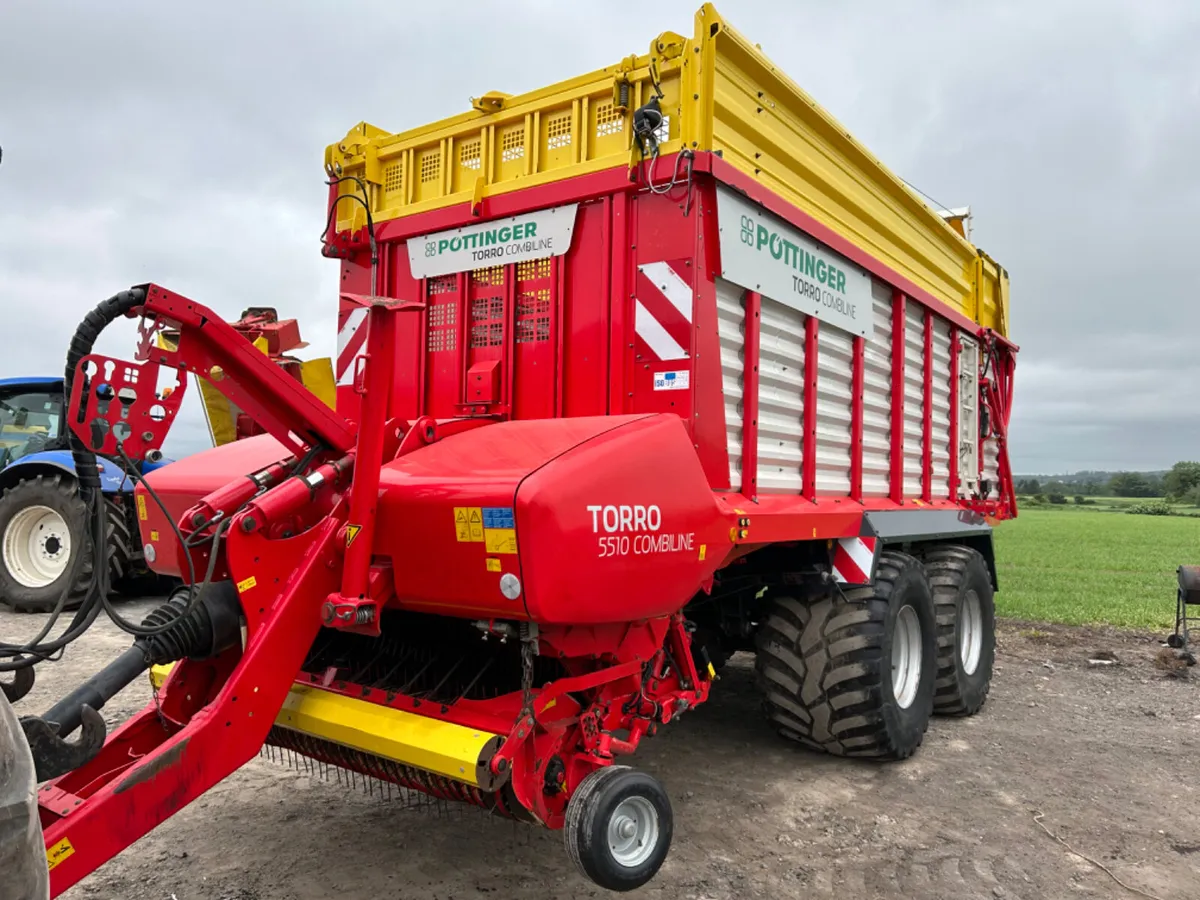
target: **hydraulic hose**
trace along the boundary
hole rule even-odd
[[[70,401],[77,366],[82,359],[91,353],[100,334],[108,325],[145,302],[145,289],[133,288],[117,294],[101,303],[85,316],[71,340],[67,354],[65,374],[65,397]],[[100,483],[96,456],[79,438],[69,426],[67,432],[80,487],[87,500],[100,489]],[[103,535],[103,526],[99,534]]]

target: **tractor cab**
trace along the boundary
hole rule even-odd
[[[0,379],[0,469],[27,455],[58,447],[60,442],[63,403],[63,380],[59,378],[38,378],[34,379]]]

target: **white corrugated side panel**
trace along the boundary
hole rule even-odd
[[[999,499],[998,483],[999,463],[998,457],[999,453],[998,444],[994,439],[986,439],[983,445],[983,477],[988,483],[989,490],[986,499]]]
[[[924,390],[924,327],[925,307],[915,302],[906,303],[904,427],[904,497],[909,498],[920,498],[922,493]]]
[[[950,426],[950,402],[951,374],[950,356],[951,328],[949,321],[935,315],[933,321],[933,353],[934,359],[932,393],[932,467],[933,471],[932,494],[933,498],[945,498],[950,496],[949,477],[949,465],[952,437]]]
[[[716,279],[716,297],[728,450],[730,469],[730,486],[732,490],[740,490],[742,485],[743,408],[744,382],[744,339],[745,325],[744,292],[740,287],[723,279]]]
[[[892,305],[892,289],[882,282],[872,281],[874,332],[866,339],[864,350],[863,443],[863,497],[886,497],[889,493],[891,415],[892,329],[891,323]]]
[[[849,496],[850,488],[853,351],[853,334],[825,323],[819,323],[817,335],[817,350],[816,495],[821,496]]]
[[[764,296],[761,300],[759,390],[758,482],[759,493],[799,493],[802,488],[801,462],[804,372],[804,343],[805,315]]]

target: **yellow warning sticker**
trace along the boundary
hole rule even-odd
[[[490,558],[486,558],[486,570],[490,572],[498,572],[502,571],[502,565],[500,559]]]
[[[515,528],[496,528],[483,530],[486,551],[489,553],[504,554],[517,554],[516,533]]]
[[[238,582],[236,586],[239,593],[243,593],[255,587],[257,582],[255,576],[251,576],[239,582]]]
[[[48,864],[48,869],[52,870],[58,865],[71,856],[75,851],[69,839],[64,838],[51,847],[47,848],[46,853]]]
[[[159,539],[159,533],[155,530],[150,531],[150,542],[157,542]]]
[[[362,530],[362,526],[355,524],[347,524],[346,529],[346,546],[348,549]]]
[[[706,544],[701,544],[699,550],[699,560],[704,561],[706,557]]]
[[[144,521],[148,519],[145,497],[141,494],[136,494],[136,503],[138,519]]]
[[[453,511],[456,531],[456,537],[459,542],[484,542],[484,534],[482,512],[482,508],[455,507]]]

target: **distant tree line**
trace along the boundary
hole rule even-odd
[[[1072,476],[1056,476],[1043,479],[1038,477],[1018,477],[1015,486],[1018,494],[1045,497],[1051,502],[1065,503],[1068,496],[1087,498],[1108,496],[1142,498],[1162,498],[1169,502],[1200,506],[1200,462],[1179,461],[1167,472],[1082,472]]]

